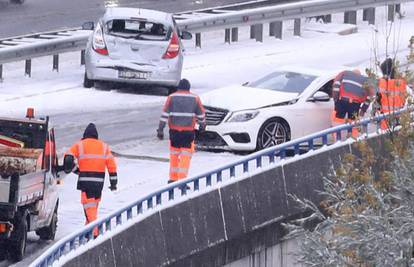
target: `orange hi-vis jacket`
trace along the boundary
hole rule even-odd
[[[198,96],[185,90],[180,90],[173,94],[168,97],[163,109],[163,112],[160,120],[166,122],[168,121],[168,125],[170,129],[180,131],[194,131],[195,125],[197,121],[200,125],[205,123],[205,111]]]
[[[378,85],[379,91],[381,95],[381,112],[388,112],[393,110],[397,110],[403,108],[405,104],[407,95],[407,88],[406,90],[407,85],[405,79],[389,79],[381,78]]]
[[[101,192],[103,188],[105,175],[105,170],[107,167],[110,177],[111,184],[117,184],[117,168],[115,160],[108,145],[100,140],[92,138],[86,138],[73,145],[67,154],[70,154],[77,158],[79,167],[79,175],[77,189],[84,191]]]

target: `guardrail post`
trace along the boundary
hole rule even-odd
[[[278,21],[274,22],[275,24],[275,38],[280,39],[282,39],[283,27],[283,21]]]
[[[367,18],[368,24],[373,25],[375,24],[375,8],[367,8],[366,11]]]
[[[294,18],[294,36],[300,36],[301,34],[301,20],[300,18],[296,18],[295,20]]]
[[[230,45],[230,29],[225,29],[225,41],[224,39],[225,43],[229,43]]]
[[[58,55],[53,55],[53,69],[51,70],[55,71],[55,69],[58,73],[59,69],[59,55],[57,54]]]
[[[274,36],[279,39],[282,39],[282,34],[283,22],[281,21],[274,21],[276,22],[271,22],[269,25],[269,36]]]
[[[251,25],[250,28],[250,39],[254,39],[255,37],[255,25]]]
[[[388,5],[388,21],[394,22],[392,21],[394,21],[395,13],[395,5]]]
[[[401,4],[396,4],[395,7],[395,13],[399,15],[401,18]]]
[[[81,65],[85,65],[85,50],[81,50],[81,58],[80,63]]]
[[[197,48],[201,48],[201,33],[196,33],[196,46]]]
[[[259,42],[263,42],[263,24],[259,24],[255,25],[254,30],[255,28],[255,40]]]
[[[30,78],[31,76],[31,59],[27,59],[25,62],[25,75],[29,76]]]
[[[231,29],[231,41],[234,42],[238,42],[238,29],[239,28],[235,27]]]
[[[0,64],[0,82],[4,81],[3,80],[3,66],[4,65]]]
[[[351,24],[352,24],[356,25],[357,23],[357,11],[346,11],[344,14],[344,23]]]
[[[271,22],[269,25],[269,36],[275,36],[276,28],[276,24],[275,22]]]

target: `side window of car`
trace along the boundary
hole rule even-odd
[[[321,91],[327,93],[331,98],[332,96],[332,92],[333,80],[331,80],[329,81],[317,91]]]

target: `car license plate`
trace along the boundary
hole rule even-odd
[[[149,73],[147,72],[129,71],[119,71],[118,76],[120,77],[118,78],[135,79],[148,79],[149,77]]]

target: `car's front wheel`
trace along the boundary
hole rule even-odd
[[[257,142],[257,150],[261,150],[270,147],[283,143],[290,140],[290,132],[289,127],[286,122],[278,118],[273,118],[266,121],[259,130]]]

